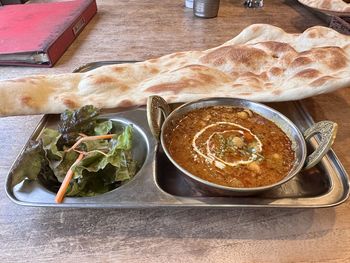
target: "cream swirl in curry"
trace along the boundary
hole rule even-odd
[[[229,122],[216,122],[218,123],[211,124],[205,127],[197,133],[195,135],[192,142],[193,149],[201,156],[204,157],[207,161],[212,162],[219,168],[224,169],[226,165],[231,166],[237,166],[241,164],[247,164],[252,162],[258,158],[259,154],[262,150],[262,144],[258,137],[252,133],[249,129],[237,124]]]
[[[236,187],[256,187],[273,184],[283,179],[289,172],[294,162],[295,156],[291,142],[287,136],[277,125],[256,113],[246,109],[226,106],[214,106],[194,110],[189,112],[167,127],[164,134],[165,144],[172,158],[180,165],[190,173],[207,181],[221,185]]]

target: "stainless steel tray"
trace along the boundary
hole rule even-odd
[[[110,192],[94,197],[75,197],[66,198],[62,204],[56,204],[54,200],[55,194],[49,191],[36,181],[23,183],[11,188],[11,175],[14,165],[19,162],[27,144],[24,147],[11,169],[7,178],[6,187],[7,194],[11,200],[20,205],[64,207],[115,208],[125,208],[136,207],[140,208],[153,207],[270,207],[297,208],[311,208],[328,207],[338,205],[345,201],[349,195],[349,183],[347,174],[332,149],[316,167],[301,173],[285,184],[278,188],[258,196],[246,197],[234,197],[204,196],[188,185],[179,171],[171,164],[155,141],[148,127],[145,107],[122,112],[106,113],[102,116],[123,123],[133,123],[136,133],[136,154],[140,160],[144,161],[142,168],[130,182]],[[313,120],[301,102],[285,102],[268,104],[286,115],[303,131],[313,124]],[[45,115],[38,125],[30,139],[37,139],[44,128],[57,126],[58,115]],[[79,68],[78,71],[83,72],[103,65],[121,63],[114,61],[92,63]],[[318,142],[318,138],[310,139],[309,147],[314,149]]]

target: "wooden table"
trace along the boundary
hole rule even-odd
[[[59,209],[22,207],[14,204],[5,196],[4,183],[11,164],[36,125],[41,116],[0,118],[0,157],[0,237],[1,245],[0,262],[44,262],[48,261],[87,262],[274,262],[350,262],[350,201],[334,208],[320,209],[179,209],[160,208],[156,209]],[[222,0],[218,18],[205,20],[193,17],[192,10],[185,8],[182,0],[131,0],[127,1],[97,0],[99,12],[53,68],[0,67],[0,79],[36,74],[48,74],[70,72],[75,68],[85,63],[102,60],[142,60],[177,51],[205,49],[216,46],[233,37],[245,27],[253,23],[268,23],[279,26],[289,32],[300,32],[311,26],[324,23],[295,1],[268,0],[263,10],[247,10],[242,7],[243,0]],[[339,133],[333,148],[347,171],[350,171],[350,106],[350,93],[349,88],[304,100],[316,120],[330,119],[339,123]]]

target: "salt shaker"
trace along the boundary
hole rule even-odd
[[[220,0],[194,0],[193,3],[193,12],[195,16],[203,18],[212,18],[217,16],[219,8],[220,2]]]

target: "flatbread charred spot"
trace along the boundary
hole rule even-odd
[[[258,25],[251,25],[249,28],[254,34],[258,34],[262,29],[262,27]]]
[[[266,82],[267,80],[268,82],[269,78],[267,72],[262,72],[259,76],[260,79]]]
[[[177,52],[175,53],[174,53],[170,55],[169,54],[169,58],[174,59],[172,58],[177,58],[182,57],[186,54],[183,52]]]
[[[326,9],[331,9],[332,5],[331,1],[335,1],[333,0],[323,0],[321,4],[321,8]]]
[[[118,65],[119,66],[114,66],[112,69],[114,72],[121,73],[126,71],[128,69],[126,67],[122,67]]]
[[[168,60],[168,62],[164,63],[164,67],[169,69],[173,69],[176,68],[177,64],[178,65],[176,61],[174,60]]]
[[[256,74],[252,72],[248,71],[243,73],[239,76],[242,77],[248,77],[257,79],[266,81],[268,78],[266,72],[264,72],[260,74]]]
[[[283,91],[279,89],[276,89],[272,91],[272,94],[277,96],[281,94]]]
[[[273,76],[281,76],[283,74],[284,70],[278,67],[273,67],[269,70],[269,74]]]
[[[181,67],[170,72],[172,73],[188,75],[188,74],[194,79],[198,79],[207,84],[214,83],[217,79],[221,82],[228,82],[232,81],[232,79],[231,75],[217,69],[213,68],[204,65],[194,64],[190,64],[192,65],[187,65],[183,67]],[[238,73],[235,74],[238,76]]]
[[[20,99],[22,105],[25,106],[31,106],[33,103],[33,98],[30,96],[22,96]]]
[[[200,62],[207,64],[211,64],[215,66],[219,66],[225,64],[231,64],[238,67],[238,66],[242,65],[251,69],[251,71],[257,71],[261,68],[261,64],[265,61],[267,61],[268,56],[267,53],[260,49],[252,47],[247,46],[235,45],[225,46],[216,49],[207,54],[200,58]]]
[[[233,71],[229,73],[229,76],[233,79],[235,79],[239,77],[239,72]]]
[[[109,76],[105,76],[101,75],[102,76],[94,76],[93,80],[93,84],[99,85],[102,84],[114,83],[117,80],[114,78]]]
[[[320,39],[329,37],[327,33],[328,33],[327,31],[323,30],[319,30],[316,28],[312,28],[308,30],[305,33],[305,34],[308,38],[315,39]]]
[[[159,73],[161,71],[158,68],[152,65],[146,64],[145,64],[141,66],[141,70],[140,71],[144,73],[142,74],[148,74],[148,76],[153,75],[155,75]],[[131,75],[135,73],[131,72],[129,74]]]
[[[183,80],[171,83],[171,82],[154,85],[146,89],[146,92],[156,93],[165,92],[171,92],[175,94],[179,94],[180,92],[184,90],[193,87],[197,87],[199,86],[203,83],[197,79],[183,79]]]
[[[296,76],[293,77],[300,78],[313,79],[319,77],[321,74],[318,70],[314,69],[306,69],[301,71],[294,75]]]
[[[262,80],[258,79],[260,78],[249,76],[242,76],[237,79],[237,80],[241,82],[248,83],[246,84],[251,85],[260,86],[262,82]]]
[[[71,99],[67,98],[64,98],[62,101],[65,106],[70,109],[74,109],[79,108],[80,105]]]
[[[158,59],[150,59],[148,60],[147,61],[147,62],[152,63],[156,63],[160,60]]]
[[[299,53],[303,56],[307,56],[311,58],[311,60],[326,64],[331,70],[338,70],[342,69],[346,67],[348,62],[346,55],[342,49],[338,47],[322,47],[320,48],[316,48],[312,50],[306,51]]]
[[[223,65],[227,63],[227,61],[225,57],[217,57],[213,62],[212,64],[215,66],[219,66]]]
[[[297,68],[308,65],[314,62],[308,57],[302,56],[299,57],[295,58],[290,65],[290,67]]]
[[[28,89],[26,90],[22,89],[19,94],[15,97],[20,106],[24,109],[30,108],[36,112],[43,108],[50,98],[54,96],[53,92],[54,92],[56,85],[51,85],[45,81],[38,83],[36,80],[34,85],[32,84],[28,85],[28,83],[24,84],[27,85]],[[20,85],[22,86],[23,84],[14,83],[14,85]],[[1,101],[1,97],[0,95],[0,99]]]
[[[321,86],[327,82],[334,79],[334,77],[328,76],[324,76],[319,78],[318,78],[310,83],[309,85],[313,87],[317,87]]]
[[[326,61],[327,66],[332,69],[337,70],[345,68],[347,66],[348,60],[345,53],[344,52],[341,48],[337,47],[333,47],[331,48],[326,48],[329,52],[329,57]]]
[[[202,70],[206,71],[210,69],[211,68],[209,68],[206,66],[198,64],[189,64],[191,65],[187,65],[180,68],[172,71],[173,72],[177,72],[175,71],[186,69],[190,69],[194,71],[204,71]]]
[[[267,89],[273,89],[274,85],[272,83],[268,82],[264,84],[264,88]]]
[[[317,32],[313,31],[311,31],[308,35],[310,38],[314,38],[318,37],[318,36]]]
[[[118,107],[125,108],[129,107],[134,106],[134,104],[131,100],[127,99],[123,99],[125,100],[120,101],[118,105]]]
[[[244,86],[243,84],[239,83],[234,83],[236,84],[232,84],[231,87],[235,88],[239,88],[238,89]]]
[[[290,46],[289,44],[280,42],[272,41],[265,41],[267,42],[258,43],[261,45],[266,48],[272,53],[272,57],[274,58],[278,58],[282,56],[287,53],[296,53],[295,49]]]
[[[20,99],[21,106],[24,108],[30,108],[32,110],[39,110],[41,104],[36,99],[29,95],[23,95],[25,96],[21,96]]]
[[[129,87],[129,86],[125,84],[122,80],[118,80],[117,78],[109,76],[103,75],[89,75],[80,83],[84,83],[84,85],[80,85],[79,89],[88,91],[87,90],[96,86],[104,87],[99,90],[94,91],[97,92],[101,92],[106,91],[112,89],[116,89],[120,92],[124,92],[128,91]]]
[[[160,72],[159,69],[153,67],[151,68],[150,68],[149,72],[152,74],[158,74]]]
[[[200,81],[205,83],[210,84],[215,82],[215,77],[207,74],[201,73],[199,72],[197,75]]]

